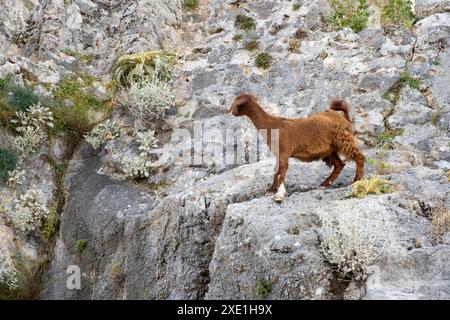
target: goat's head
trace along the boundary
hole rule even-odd
[[[235,117],[236,116],[248,115],[252,108],[254,108],[254,103],[256,102],[256,98],[253,95],[245,93],[236,97],[231,107],[228,112],[232,113]]]

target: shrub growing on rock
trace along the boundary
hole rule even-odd
[[[345,275],[350,275],[358,279],[365,278],[367,267],[375,263],[379,258],[384,241],[381,236],[381,224],[374,219],[367,216],[362,212],[357,214],[342,207],[336,207],[333,212],[328,212],[322,216],[322,226],[320,231],[322,240],[321,244],[323,253],[329,262],[337,267],[338,271]]]
[[[23,233],[29,232],[34,230],[40,227],[43,218],[47,216],[49,211],[46,206],[42,203],[38,194],[34,191],[28,191],[13,202],[13,206],[11,210],[7,210],[6,214],[14,228],[19,231]]]
[[[382,23],[386,25],[389,24],[399,24],[403,25],[408,28],[411,28],[414,22],[415,17],[412,11],[412,4],[410,0],[388,0],[386,4],[383,6],[382,13]]]
[[[359,32],[366,28],[369,15],[369,8],[368,4],[366,0],[331,0],[330,4],[332,8],[332,14],[326,17],[326,21],[330,24],[336,28],[340,29],[346,27],[350,27],[354,32]]]
[[[259,68],[264,69],[268,69],[270,66],[273,60],[272,56],[268,53],[266,52],[262,52],[257,55],[255,59],[255,65]]]
[[[121,56],[114,65],[112,72],[112,78],[119,84],[127,87],[131,85],[132,83],[141,81],[144,79],[153,78],[153,74],[155,73],[155,68],[158,67],[157,74],[158,78],[163,81],[168,81],[170,78],[172,68],[175,56],[171,53],[163,51],[145,51]]]
[[[432,208],[431,213],[431,222],[433,227],[432,232],[433,237],[434,241],[438,243],[442,241],[442,237],[448,232],[450,232],[450,210],[443,206],[437,206]]]
[[[0,148],[0,183],[5,183],[8,181],[9,177],[9,173],[16,169],[17,161],[18,160],[16,155],[13,151],[6,149]]]
[[[199,0],[184,0],[183,3],[183,5],[187,8],[191,10],[196,10],[194,9],[198,8],[199,4]]]
[[[112,140],[116,138],[120,135],[120,128],[117,123],[108,119],[104,122],[95,127],[93,130],[84,136],[87,143],[89,143],[94,149],[98,149],[101,145],[106,143],[107,141]]]
[[[237,34],[233,36],[232,40],[237,42],[238,41],[242,40],[243,38],[244,37],[240,34]]]
[[[39,258],[36,260],[32,260],[24,256],[18,254],[14,254],[9,261],[9,267],[14,273],[14,279],[13,286],[7,286],[0,284],[0,300],[37,300],[42,292],[44,283],[46,279],[48,269],[47,268],[47,262],[46,258]]]
[[[80,239],[76,241],[76,243],[75,247],[78,253],[83,253],[86,249],[88,245],[88,243],[86,239]]]
[[[172,106],[175,95],[171,85],[166,81],[162,80],[161,72],[164,72],[161,62],[156,61],[152,75],[147,78],[142,78],[139,80],[132,82],[129,92],[130,104],[130,110],[137,118],[145,122],[164,117],[165,110],[170,108]]]
[[[54,98],[59,105],[53,109],[55,120],[55,131],[58,132],[62,131],[70,133],[79,138],[84,134],[92,129],[93,121],[92,112],[101,110],[102,104],[93,94],[89,92],[94,82],[95,78],[87,74],[73,74],[62,79],[58,85],[54,93]]]
[[[44,107],[39,102],[29,107],[27,112],[19,111],[16,112],[16,117],[11,122],[13,123],[18,134],[14,141],[14,146],[19,154],[21,159],[35,152],[41,143],[47,138],[46,131],[49,128],[53,128],[54,124],[53,114],[48,107]]]
[[[25,112],[32,105],[38,104],[40,100],[38,96],[34,93],[32,89],[26,86],[19,85],[9,82],[4,86],[3,93],[5,96],[5,102],[9,108],[15,111],[21,111]]]
[[[4,292],[8,292],[17,288],[17,277],[16,272],[11,262],[5,249],[0,247],[0,297],[4,296]]]
[[[0,120],[4,125],[8,125],[12,124],[9,121],[14,115],[17,111],[23,112],[27,112],[28,108],[32,105],[39,103],[40,99],[33,91],[31,87],[15,84],[9,76],[0,78]]]
[[[253,39],[246,41],[244,44],[244,49],[248,51],[254,51],[258,49],[259,47],[259,41],[254,39]]]
[[[357,181],[352,184],[353,196],[361,198],[366,196],[369,194],[375,194],[380,195],[378,194],[388,193],[392,191],[392,184],[390,181],[377,177],[373,177],[368,179],[364,179]]]
[[[11,150],[0,148],[0,183],[6,183],[10,177],[10,173],[16,169],[17,165],[17,156],[15,152]]]
[[[139,144],[139,148],[138,148],[140,152],[139,156],[128,158],[123,159],[122,163],[124,175],[128,178],[134,179],[139,178],[146,178],[150,176],[151,169],[156,166],[158,166],[158,163],[154,163],[149,160],[149,157],[152,150],[157,147],[157,143],[158,141],[155,136],[155,132],[151,130],[144,132],[137,132],[137,141]]]
[[[235,19],[235,21],[234,25],[236,28],[248,31],[256,29],[256,23],[254,19],[250,17],[243,15],[237,15]]]

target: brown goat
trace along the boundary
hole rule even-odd
[[[347,159],[355,161],[356,165],[356,175],[354,181],[362,179],[364,174],[364,156],[357,147],[352,128],[352,123],[349,116],[347,103],[343,100],[333,100],[328,110],[303,118],[293,119],[271,115],[265,112],[252,94],[240,94],[234,101],[229,111],[235,116],[247,115],[258,130],[267,130],[266,140],[270,148],[277,158],[277,164],[272,184],[267,194],[273,194],[278,191],[275,200],[281,202],[284,198],[284,181],[288,165],[288,159],[292,157],[308,162],[322,159],[327,165],[334,168],[331,174],[320,186],[328,187],[335,181],[345,165],[338,155],[342,155]],[[278,129],[278,152],[272,148],[272,129]],[[340,115],[337,111],[343,111],[344,117]]]

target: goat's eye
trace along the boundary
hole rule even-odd
[[[238,110],[242,110],[243,106],[244,105],[238,105],[237,108]]]

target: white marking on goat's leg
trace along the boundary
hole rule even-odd
[[[274,196],[274,200],[275,202],[280,203],[284,201],[286,193],[287,193],[285,188],[284,183],[281,183],[278,189],[276,194]]]

